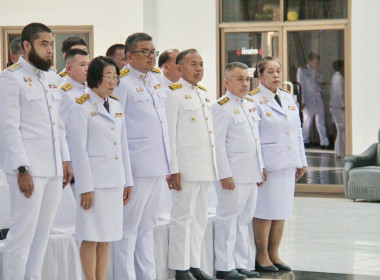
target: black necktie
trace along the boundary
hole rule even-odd
[[[276,93],[275,95],[275,98],[276,102],[281,106],[279,107],[283,107],[281,105],[281,102],[279,97]]]
[[[107,98],[104,102],[104,106],[108,113],[109,113],[109,104]]]

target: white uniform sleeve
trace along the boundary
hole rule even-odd
[[[25,150],[20,131],[20,92],[18,84],[16,80],[10,76],[12,73],[7,70],[0,75],[0,93],[1,97],[0,108],[0,132],[3,139],[2,142],[5,146],[2,150],[7,152],[7,165],[4,170],[10,172],[21,166],[30,166],[29,160]]]
[[[79,194],[94,191],[94,186],[90,164],[88,154],[86,148],[88,139],[87,135],[88,125],[88,117],[86,116],[84,110],[80,107],[84,105],[75,105],[70,108],[68,123],[67,127],[68,127],[67,133],[70,152],[72,159],[72,163],[74,171],[75,181],[75,186]]]
[[[217,102],[211,106],[212,112],[213,124],[215,135],[215,142],[216,160],[218,172],[218,176],[220,180],[227,178],[232,177],[232,172],[229,163],[226,147],[226,141],[228,129],[230,118],[222,107]]]
[[[129,152],[127,140],[127,134],[126,127],[125,118],[122,118],[122,122],[121,141],[121,145],[123,160],[123,162],[125,173],[126,182],[125,187],[130,187],[134,185],[133,180],[131,166]]]
[[[166,106],[165,106],[168,125],[168,129],[170,145],[171,156],[170,163],[171,174],[175,174],[179,172],[178,165],[176,150],[176,142],[177,126],[179,107],[179,102],[177,98],[171,89],[166,89],[167,96],[166,101]]]

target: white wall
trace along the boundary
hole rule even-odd
[[[380,37],[379,33],[380,23],[380,18],[378,14],[380,10],[380,1],[376,0],[352,0],[352,83],[352,123],[353,153],[359,153],[363,151],[372,143],[378,141],[377,134],[380,127],[380,88],[379,84],[380,80]]]

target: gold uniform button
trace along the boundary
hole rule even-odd
[[[55,124],[55,122],[52,122],[53,127]]]
[[[283,118],[286,120],[288,120],[288,117],[286,116]]]
[[[208,121],[208,117],[204,118],[207,120],[205,121]]]
[[[214,145],[212,145],[212,148],[214,148]]]
[[[49,108],[52,109],[52,106],[50,104]]]
[[[251,126],[252,129],[254,129],[254,126]]]
[[[210,129],[209,134],[212,134],[212,131]]]
[[[38,73],[38,70],[36,69],[35,68],[33,72],[36,74]]]
[[[56,138],[52,139],[55,141],[56,141]]]
[[[153,92],[151,93],[152,97],[155,93]]]
[[[163,119],[162,121],[161,119],[161,123],[164,123]]]
[[[201,104],[203,105],[204,108],[205,106],[205,104]]]
[[[261,151],[257,150],[257,154],[261,153],[259,152]]]
[[[158,106],[155,106],[156,111],[158,108]]]
[[[118,160],[120,158],[116,157],[115,156],[115,160]]]
[[[46,88],[45,92],[48,93],[48,90]]]
[[[255,139],[256,143],[258,140],[256,137]]]
[[[115,128],[113,127],[111,127],[111,130],[115,130]]]
[[[114,142],[115,147],[117,144],[117,142]]]
[[[290,146],[289,145],[288,150],[292,150],[292,147]]]
[[[98,104],[96,103],[94,103],[94,106],[98,106]]]
[[[287,132],[287,135],[290,135],[290,132]]]

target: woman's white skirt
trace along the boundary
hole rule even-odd
[[[77,197],[77,210],[75,239],[80,240],[99,242],[109,242],[119,240],[122,238],[123,219],[123,193],[124,187],[120,187],[118,188],[103,188],[95,189],[94,194],[94,199],[92,207],[88,210],[84,210],[80,205],[80,193]]]
[[[268,172],[267,173],[267,181],[260,187],[258,189],[257,205],[254,217],[256,218],[270,220],[282,220],[290,218],[292,211],[294,198],[295,184],[295,178],[296,168],[287,168]]]

